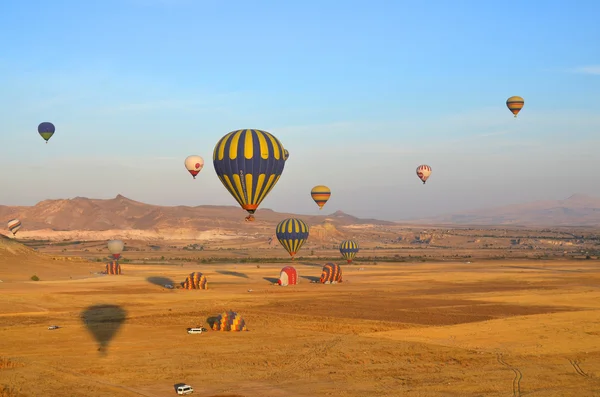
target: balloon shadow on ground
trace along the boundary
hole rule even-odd
[[[305,266],[315,267],[322,268],[323,266],[322,264],[307,262],[298,262],[301,264]]]
[[[102,304],[91,306],[81,312],[80,317],[87,329],[92,335],[98,344],[98,351],[104,357],[107,353],[107,348],[112,339],[114,338],[126,320],[127,315],[127,311],[121,307],[116,305]]]
[[[245,273],[235,272],[236,271],[220,270],[215,271],[220,274],[227,275],[229,275],[244,278],[249,278]]]
[[[320,281],[320,277],[314,276],[304,276],[302,275],[298,277],[300,277],[303,278],[312,282],[318,282]]]
[[[159,276],[151,276],[146,279],[149,283],[166,288],[165,285],[171,285],[171,286],[175,287],[175,282],[171,279],[167,277]]]
[[[276,284],[279,280],[279,278],[273,277],[263,277],[263,279],[271,283]]]

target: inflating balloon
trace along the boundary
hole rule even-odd
[[[46,142],[48,144],[48,140],[52,137],[55,132],[55,127],[52,123],[48,122],[43,122],[38,125],[38,132]]]
[[[309,228],[302,220],[294,218],[288,218],[279,223],[276,228],[276,236],[280,243],[289,253],[293,261],[295,255],[306,241],[309,235]]]
[[[260,204],[277,183],[284,169],[285,163],[283,146],[278,139],[266,131],[250,129],[244,129],[230,132],[219,140],[214,149],[213,160],[215,171],[222,183],[243,209],[249,213],[246,221],[253,221],[255,212]]]
[[[184,163],[186,168],[188,171],[193,177],[195,179],[198,174],[202,169],[204,165],[204,160],[201,156],[195,155],[191,155],[186,158]]]

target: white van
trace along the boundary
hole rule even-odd
[[[189,385],[185,384],[187,385],[178,386],[177,389],[177,394],[180,395],[192,394],[193,392],[193,388]]]

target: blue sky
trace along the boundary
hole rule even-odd
[[[479,1],[240,1],[176,0],[38,1],[20,0],[0,5],[0,112],[1,182],[0,205],[30,205],[48,198],[90,197],[107,198],[120,194],[140,201],[164,205],[237,204],[215,176],[211,155],[220,136],[238,128],[259,128],[274,133],[291,153],[282,178],[260,207],[307,214],[319,212],[309,194],[312,185],[327,184],[334,193],[322,212],[329,213],[339,209],[358,216],[403,219],[541,199],[562,199],[576,192],[600,196],[600,23],[600,3],[593,1],[536,1],[511,4]],[[207,165],[195,181],[186,172],[182,162],[190,153],[204,156]],[[525,97],[525,107],[516,121],[504,104],[512,94]],[[41,121],[52,121],[58,130],[47,146],[35,129]],[[424,187],[415,176],[415,167],[424,163],[433,166],[432,178]]]

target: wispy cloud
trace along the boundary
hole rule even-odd
[[[581,74],[596,75],[600,75],[600,65],[591,65],[589,66],[585,66],[579,67],[572,69],[572,72]]]

